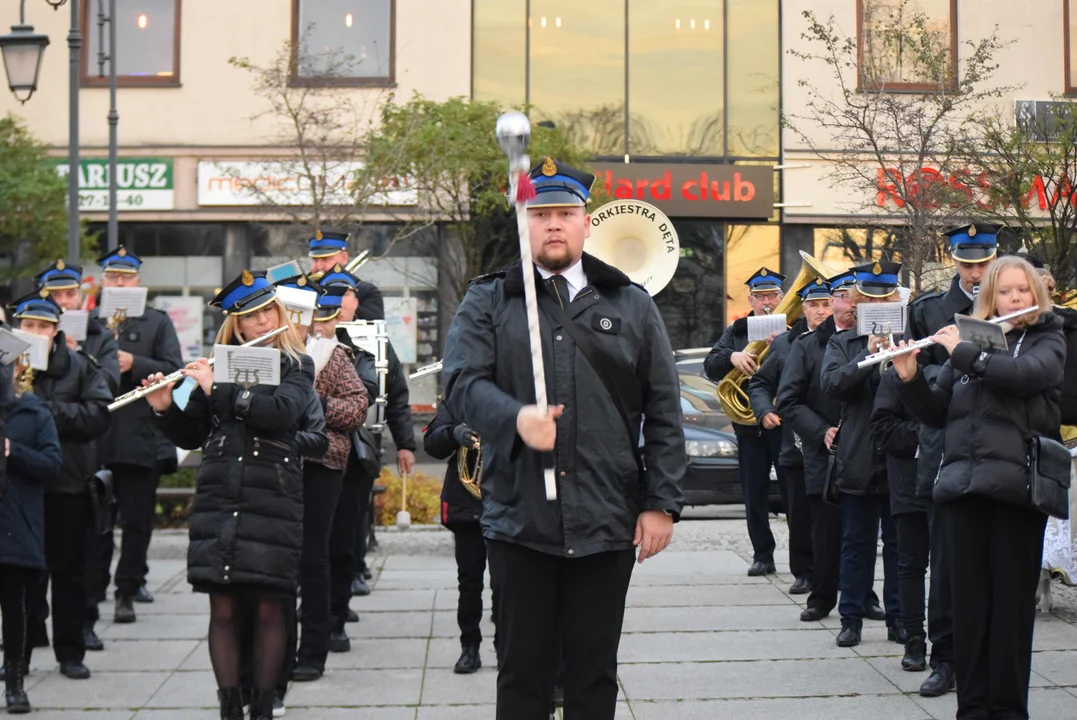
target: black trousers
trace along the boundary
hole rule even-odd
[[[894,515],[897,533],[898,577],[902,624],[909,637],[926,638],[924,626],[926,601],[925,578],[929,563],[930,537],[928,515],[925,510]]]
[[[371,527],[372,509],[372,492],[376,477],[360,474],[359,483],[357,490],[358,504],[355,549],[355,561],[356,573],[367,571],[366,556]]]
[[[86,561],[85,539],[90,525],[90,510],[88,494],[45,494],[45,541],[48,569],[28,590],[28,605],[31,615],[33,636],[45,636],[45,620],[49,612],[46,595],[50,579],[52,586],[52,603],[51,612],[53,636],[52,644],[57,662],[82,662],[85,654],[83,631],[86,608],[86,588],[84,580]]]
[[[28,611],[30,607],[28,596],[32,585],[39,582],[41,571],[10,565],[0,565],[0,612],[2,619],[3,656],[5,668],[22,663],[29,663],[29,651],[28,642],[29,628]]]
[[[954,659],[954,634],[953,601],[951,590],[950,563],[950,547],[947,537],[944,515],[939,513],[932,502],[928,509],[928,516],[930,539],[930,554],[929,559],[931,576],[929,586],[927,622],[928,626],[928,636],[931,642],[931,651],[930,664],[933,668],[942,663],[952,664]]]
[[[496,608],[501,666],[498,675],[496,720],[549,720],[550,693],[559,637],[563,639],[562,648],[565,665],[564,717],[568,720],[613,720],[617,697],[617,654],[625,608],[625,600],[635,559],[634,549],[609,552],[573,559],[538,552],[515,544],[490,540],[487,544],[494,592],[498,598]]]
[[[357,462],[350,458],[348,466],[344,473],[339,497],[333,518],[329,542],[331,620],[334,628],[339,631],[344,629],[351,595],[351,583],[357,572],[356,536],[359,529],[359,492],[363,473],[357,469]]]
[[[811,581],[813,574],[813,559],[811,513],[806,496],[804,466],[786,466],[781,468],[786,485],[786,511],[789,530],[789,558],[790,570],[794,577]]]
[[[480,627],[483,609],[483,593],[487,554],[486,542],[482,535],[480,522],[448,523],[447,528],[453,533],[459,592],[457,614],[458,625],[461,632],[461,646],[477,646],[481,644],[482,638]],[[494,645],[497,648],[497,637],[495,632]],[[496,595],[494,614],[496,618]]]
[[[807,601],[807,605],[829,613],[837,605],[842,541],[842,512],[840,507],[823,501],[822,495],[808,495],[807,500],[811,515],[811,532],[813,563],[812,589]]]
[[[769,526],[769,507],[768,494],[770,483],[770,468],[774,467],[778,476],[778,486],[786,508],[790,506],[786,494],[785,468],[779,467],[777,462],[781,449],[781,429],[765,430],[761,428],[736,425],[735,429],[738,445],[740,478],[746,509],[747,528],[754,552],[753,557],[754,561],[770,562],[774,560],[775,541]]]
[[[324,669],[328,648],[328,640],[331,629],[329,541],[332,524],[342,487],[342,472],[308,460],[303,469],[303,542],[300,563],[300,583],[302,590],[302,635],[297,655],[297,663]],[[295,645],[287,645],[286,654],[293,651]]]
[[[116,593],[120,595],[133,596],[145,582],[148,573],[147,554],[154,525],[156,508],[156,492],[160,477],[156,469],[123,464],[112,465],[114,494],[117,502],[119,516],[118,523],[123,532],[121,542],[120,555],[115,574]],[[114,545],[113,532],[103,535],[107,557],[104,565],[106,578],[111,564]]]
[[[1046,516],[1035,511],[980,496],[968,497],[939,506],[950,548],[951,589],[954,605],[961,608],[961,613],[954,616],[954,667],[957,681],[958,719],[1027,720],[1032,647],[1036,608],[1035,594],[1040,572]]]

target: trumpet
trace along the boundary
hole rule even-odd
[[[118,397],[108,406],[108,410],[111,412],[130,404],[156,391],[169,384],[182,380],[186,376],[183,368],[166,376],[156,383],[148,386],[138,388]],[[261,343],[285,332],[289,329],[289,325],[284,325],[258,338],[242,344],[240,347],[251,347]],[[215,358],[210,357],[208,361],[211,366],[214,362]]]
[[[870,355],[858,363],[858,368],[863,368],[878,364],[937,343],[933,336],[910,342],[902,347],[896,347],[880,351]],[[1002,324],[1016,318],[1038,311],[1038,305],[988,320],[993,324]]]
[[[439,361],[422,367],[413,372],[409,375],[409,379],[416,379],[440,372],[442,369],[442,361]]]
[[[344,269],[348,272],[354,273],[368,261],[370,252],[369,250],[365,250],[360,253],[346,265]],[[319,271],[310,275],[311,279],[317,281],[321,279],[326,273],[323,271]]]

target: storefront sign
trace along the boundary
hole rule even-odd
[[[615,199],[635,199],[654,204],[671,217],[699,217],[769,219],[774,213],[774,172],[771,166],[699,164],[654,164],[630,163],[626,164],[595,164],[591,167],[597,176],[595,187],[601,187]]]
[[[948,175],[933,168],[925,167],[903,179],[899,168],[876,169],[877,194],[875,204],[880,207],[892,207],[903,208],[907,202],[918,203],[932,210],[940,204],[938,198],[945,198],[955,192],[965,197],[968,203],[974,202],[981,209],[994,209],[996,204],[991,197],[993,189],[992,176],[986,171],[975,174],[965,168]],[[1063,177],[1058,182],[1045,182],[1043,177],[1038,176],[1026,187],[1022,187],[1020,201],[1025,210],[1047,211],[1062,202],[1067,205],[1077,205],[1077,194],[1069,178]]]
[[[297,162],[226,162],[204,161],[198,163],[198,204],[202,206],[241,206],[274,205],[303,207],[312,205],[316,196],[323,205],[345,206],[349,205],[412,206],[418,203],[417,191],[408,187],[405,181],[395,180],[387,184],[391,190],[364,198],[357,198],[354,178],[364,165],[358,162],[339,163],[313,179]]]
[[[131,211],[170,210],[174,208],[173,164],[172,158],[117,158],[117,208],[118,212]],[[109,164],[108,159],[90,159],[81,159],[79,165],[79,211],[109,211]],[[69,174],[69,163],[55,160],[56,168],[59,175],[65,179]]]

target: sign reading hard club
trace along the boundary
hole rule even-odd
[[[595,163],[591,167],[596,176],[595,188],[602,188],[615,199],[638,200],[654,204],[670,217],[700,217],[768,219],[774,214],[774,170],[768,166],[701,164],[659,164],[641,163],[615,164]]]
[[[174,206],[173,163],[172,158],[117,158],[117,211],[173,210]],[[107,159],[80,159],[79,166],[79,211],[107,211],[109,207],[109,163]],[[66,161],[54,160],[57,173],[65,179],[69,174],[69,165]]]

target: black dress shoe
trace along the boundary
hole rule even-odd
[[[144,583],[132,597],[133,602],[140,603],[153,603],[154,599],[153,595],[148,590]]]
[[[127,624],[136,622],[136,615],[133,606],[133,601],[131,597],[122,595],[117,593],[115,600],[114,623]]]
[[[324,674],[324,670],[309,665],[301,664],[297,664],[294,668],[292,674],[292,680],[296,682],[309,682],[319,680]]]
[[[344,629],[331,631],[328,642],[328,648],[329,652],[340,653],[345,653],[351,651],[350,639]]]
[[[940,663],[933,670],[930,676],[924,682],[921,686],[919,692],[922,697],[939,697],[954,689],[956,683],[951,666],[947,663]]]
[[[902,645],[906,645],[908,641],[908,636],[906,630],[900,622],[895,620],[887,620],[887,640]]]
[[[927,667],[926,654],[926,643],[924,638],[920,636],[909,638],[905,645],[905,653],[900,665],[904,671],[913,672],[923,671]]]
[[[816,622],[830,615],[829,611],[825,611],[821,608],[809,606],[800,613],[800,620],[803,622]]]
[[[809,594],[811,591],[811,584],[806,578],[797,578],[791,586],[788,592],[793,595],[804,594]]]
[[[853,647],[861,643],[862,621],[856,620],[847,620],[843,619],[841,623],[841,631],[838,636],[836,642],[837,646],[842,647]]]
[[[346,618],[346,622],[351,623],[359,622],[359,617],[357,613],[353,610],[349,609]]]
[[[351,592],[352,596],[367,596],[371,594],[371,590],[363,578],[357,575],[353,580],[351,584]]]
[[[70,679],[80,680],[90,678],[91,673],[84,663],[76,661],[64,662],[60,663],[60,673]]]
[[[482,666],[478,645],[463,645],[462,652],[454,667],[454,674],[471,674],[477,672]]]
[[[747,575],[751,577],[764,576],[776,573],[775,563],[771,562],[755,561],[747,571]]]
[[[83,630],[84,642],[86,650],[95,652],[104,650],[104,644],[92,628]]]
[[[870,602],[865,609],[865,618],[874,621],[885,621],[887,617],[885,612],[877,602]]]

